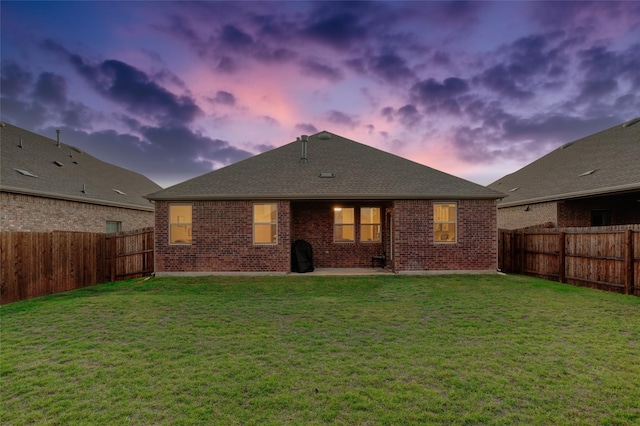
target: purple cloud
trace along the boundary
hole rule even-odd
[[[59,75],[48,72],[41,73],[36,83],[33,94],[34,98],[45,103],[57,106],[59,107],[63,105],[67,102],[67,97],[66,93],[67,89],[67,84],[65,78]]]
[[[300,131],[304,134],[310,135],[313,134],[318,133],[318,129],[313,125],[309,123],[300,123],[296,124],[295,129],[299,131]]]
[[[312,59],[306,59],[300,63],[301,70],[304,75],[308,75],[325,79],[329,81],[334,82],[341,80],[343,78],[343,74],[341,70],[318,60]]]
[[[229,106],[233,106],[236,104],[236,100],[235,96],[231,93],[224,91],[218,91],[215,97],[210,99],[212,102]]]
[[[3,65],[1,71],[0,84],[3,96],[17,96],[23,94],[30,85],[33,79],[33,74],[15,63],[11,62],[10,63]]]
[[[357,125],[354,119],[347,114],[343,112],[335,110],[332,110],[326,113],[326,120],[334,124],[346,127],[352,128]]]
[[[451,114],[459,114],[461,110],[459,100],[460,96],[466,94],[470,89],[468,82],[463,79],[455,77],[451,77],[446,79],[441,83],[432,78],[423,81],[415,84],[411,89],[411,98],[417,103],[426,107],[429,112],[443,112]]]

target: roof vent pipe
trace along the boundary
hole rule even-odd
[[[60,130],[58,129],[56,129],[57,139],[57,147],[58,147],[62,146],[60,144]]]
[[[86,188],[86,184],[83,183],[83,186],[82,193],[86,194],[87,193]]]
[[[301,139],[301,143],[302,151],[301,155],[300,162],[304,164],[308,163],[308,155],[307,157],[308,149],[308,136],[306,135],[302,135],[300,139]]]
[[[21,137],[19,140],[19,147],[22,148],[23,148],[23,140]]]

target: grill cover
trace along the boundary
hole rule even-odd
[[[314,271],[313,262],[313,256],[311,244],[309,242],[302,240],[297,240],[293,243],[291,259],[292,263],[292,271],[300,273],[312,272]]]

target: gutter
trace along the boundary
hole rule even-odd
[[[51,193],[43,191],[32,190],[28,190],[12,187],[2,186],[0,188],[0,192],[14,193],[19,194],[37,196],[45,198],[57,199],[62,200],[78,202],[89,204],[106,206],[124,208],[143,211],[154,212],[154,207],[152,206],[148,207],[126,203],[122,203],[84,197],[60,194]]]
[[[640,183],[633,183],[631,184],[627,184],[611,187],[577,191],[573,192],[525,199],[511,202],[499,203],[497,208],[502,208],[519,206],[527,204],[533,204],[552,201],[557,201],[569,199],[584,198],[592,197],[602,195],[610,195],[621,192],[628,192],[636,190],[640,190]]]
[[[413,200],[417,199],[454,200],[495,200],[503,198],[505,194],[497,193],[493,194],[473,195],[449,194],[353,194],[252,194],[223,194],[207,195],[203,194],[199,195],[161,195],[155,196],[151,194],[144,197],[154,201],[201,201],[210,200],[214,201],[229,200],[302,200],[306,201],[319,200]]]

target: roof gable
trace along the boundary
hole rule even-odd
[[[640,189],[640,119],[634,119],[625,123],[566,144],[517,171],[504,177],[489,185],[489,188],[503,192],[508,195],[498,204],[502,207],[548,201],[596,195]]]
[[[143,175],[102,161],[74,147],[28,131],[3,122],[0,129],[1,141],[1,154],[0,187],[1,191],[21,193],[39,196],[152,211],[154,206],[143,196],[162,188]]]
[[[300,161],[303,154],[302,141],[296,141],[184,182],[148,196],[151,200],[239,199],[310,199],[433,198],[449,199],[458,198],[496,199],[503,195],[484,187],[369,146],[324,131],[308,137],[306,152],[307,161]]]

